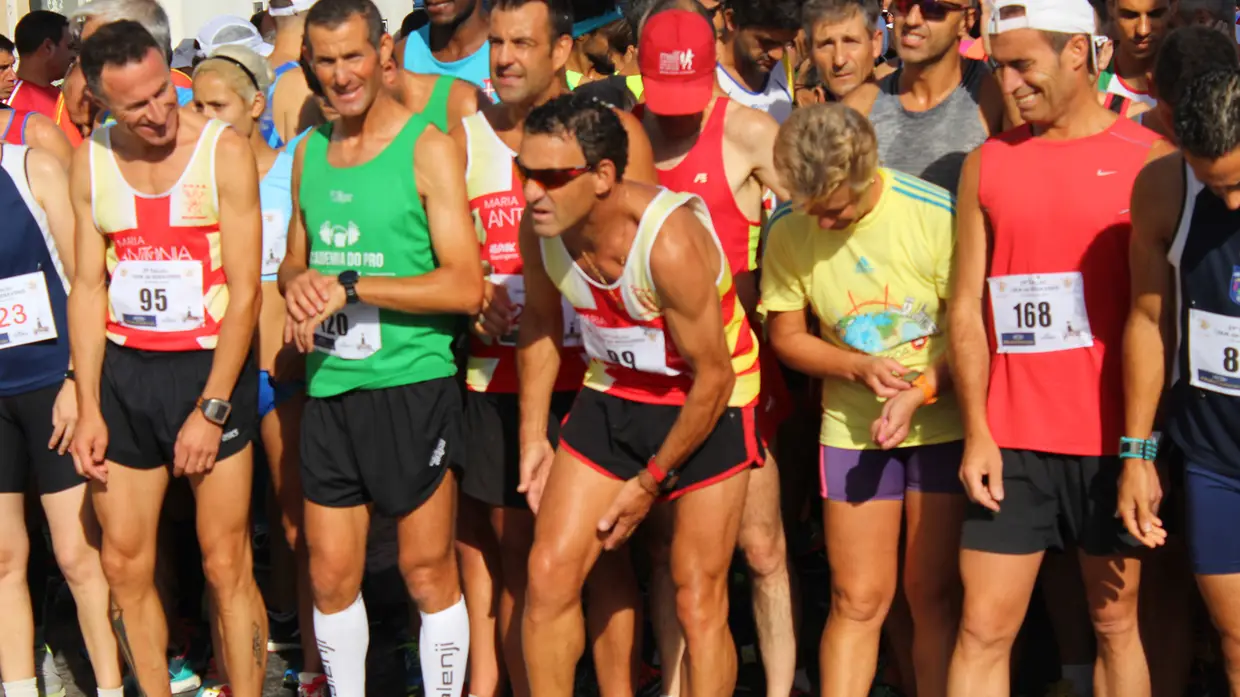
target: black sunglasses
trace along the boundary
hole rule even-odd
[[[585,165],[569,168],[532,169],[525,166],[519,161],[514,161],[518,176],[523,184],[528,181],[534,181],[545,189],[549,190],[561,188],[582,175],[594,170],[594,165]]]
[[[969,6],[936,0],[895,0],[892,5],[897,15],[907,16],[914,7],[919,7],[923,18],[928,21],[942,21],[951,13],[967,10]]]

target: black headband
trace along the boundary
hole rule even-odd
[[[227,62],[236,66],[245,74],[257,90],[262,91],[260,87],[257,78],[251,70],[240,61],[227,55],[217,55],[208,56],[208,60],[219,60]]]

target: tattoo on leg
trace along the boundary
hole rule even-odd
[[[117,641],[118,647],[131,673],[136,678],[138,674],[129,640],[128,639],[122,611],[112,596],[110,606],[110,619]],[[144,696],[139,680],[139,686],[139,694]]]
[[[263,645],[261,628],[259,622],[254,622],[253,626],[252,647],[254,657],[258,666],[262,667],[262,660],[265,654],[265,648]]]

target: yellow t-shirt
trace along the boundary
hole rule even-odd
[[[810,306],[820,321],[822,339],[840,348],[894,359],[910,370],[925,372],[942,358],[948,349],[946,308],[955,240],[955,205],[952,196],[942,188],[894,170],[879,169],[883,189],[875,209],[845,231],[819,229],[817,219],[783,205],[771,218],[762,269],[762,305],[768,312],[796,312]],[[826,446],[848,449],[877,448],[870,433],[871,424],[880,416],[883,401],[862,383],[829,378],[823,382],[823,419],[819,441]],[[951,390],[943,390],[936,403],[918,409],[903,447],[956,441],[963,437],[957,401]]]

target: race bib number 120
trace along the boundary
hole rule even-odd
[[[1086,308],[1082,275],[1078,272],[1017,275],[988,278],[998,353],[1045,353],[1089,347],[1093,345],[1093,337]]]
[[[1189,348],[1190,384],[1195,387],[1235,397],[1240,396],[1240,317],[1232,317],[1190,308],[1189,313]]]
[[[58,336],[44,273],[39,271],[0,280],[0,349],[6,349],[27,344],[54,339]]]
[[[346,360],[360,360],[370,357],[382,347],[379,307],[359,303],[347,306],[324,320],[315,331],[314,342],[317,351]]]

